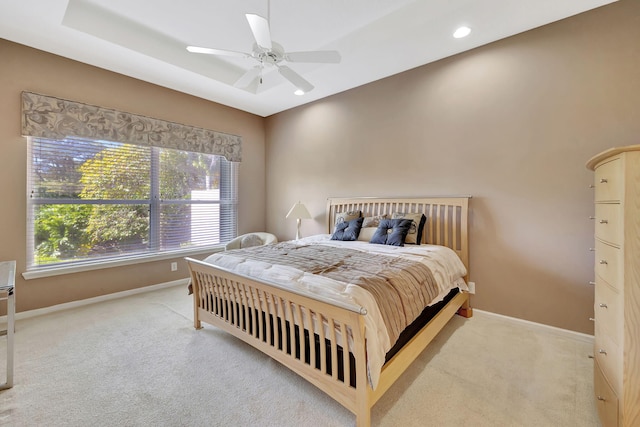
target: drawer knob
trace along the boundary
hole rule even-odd
[[[601,303],[600,302],[599,307],[604,308],[608,308],[607,304],[605,303]]]
[[[586,356],[590,359],[594,359],[594,357],[595,356],[591,355]]]
[[[599,354],[607,355],[607,352],[603,349],[599,349]]]
[[[608,220],[604,219],[602,220],[600,220],[599,223],[602,224],[608,224]]]
[[[597,399],[600,401],[604,402],[607,400],[601,396],[597,396]]]
[[[594,252],[595,252],[595,248],[589,248],[589,251]]]
[[[596,285],[596,282],[595,281],[591,281],[587,283],[590,285]]]
[[[590,221],[591,220],[595,220],[596,219],[595,216],[589,216]]]
[[[589,321],[595,322],[596,319],[595,318],[591,318],[590,316]]]
[[[605,260],[601,260],[600,259],[599,264],[606,265],[609,263]]]
[[[601,178],[600,181],[600,183],[607,183],[608,181],[607,179],[603,178]]]
[[[591,186],[590,184],[588,188],[592,189],[595,188],[595,185],[591,184]]]

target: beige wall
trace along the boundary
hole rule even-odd
[[[26,140],[20,134],[20,92],[26,90],[115,109],[243,136],[243,159],[239,171],[239,232],[265,230],[265,149],[264,118],[97,68],[0,39],[0,260],[17,260],[17,271],[24,272],[26,264]],[[25,281],[19,274],[16,281],[16,300],[18,312],[179,279],[188,276],[185,263],[179,258],[179,271],[171,273],[169,266],[172,260],[168,260]]]
[[[282,238],[294,238],[295,222],[283,218],[296,199],[304,202],[316,219],[303,221],[302,235],[325,232],[325,199],[331,196],[410,196],[471,194],[471,278],[478,286],[471,303],[477,308],[585,333],[592,333],[593,288],[586,283],[593,279],[593,223],[587,218],[593,214],[592,175],[585,167],[586,159],[606,148],[639,142],[640,132],[640,1],[624,0],[614,4],[300,107],[268,118],[266,125],[267,151],[267,228]]]

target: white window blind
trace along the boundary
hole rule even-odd
[[[237,165],[221,156],[173,149],[114,142],[69,138],[57,140],[31,137],[29,141],[28,204],[28,268],[33,269],[43,266],[90,262],[107,258],[125,258],[147,254],[218,245],[230,240],[237,235]]]

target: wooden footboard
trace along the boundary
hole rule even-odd
[[[393,358],[384,366],[377,389],[372,390],[367,380],[364,320],[366,312],[358,307],[342,306],[329,302],[312,299],[272,284],[266,284],[187,257],[191,275],[194,303],[194,327],[201,328],[201,322],[206,322],[232,334],[286,366],[322,390],[356,415],[356,426],[370,426],[370,409],[445,325],[460,307],[468,303],[468,294],[460,293],[453,299]],[[350,351],[343,351],[346,336],[351,337]]]
[[[187,258],[191,274],[194,302],[194,326],[199,329],[203,321],[225,330],[282,363],[322,390],[358,416],[358,425],[369,425],[369,408],[367,404],[367,384],[363,312],[359,307],[337,306],[251,279],[199,261]],[[352,337],[351,352],[341,350],[346,336]],[[349,380],[356,377],[355,386]]]

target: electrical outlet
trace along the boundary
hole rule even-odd
[[[172,262],[171,265],[171,271],[177,271],[177,262]]]
[[[475,294],[475,282],[468,282],[469,293],[471,294]]]

